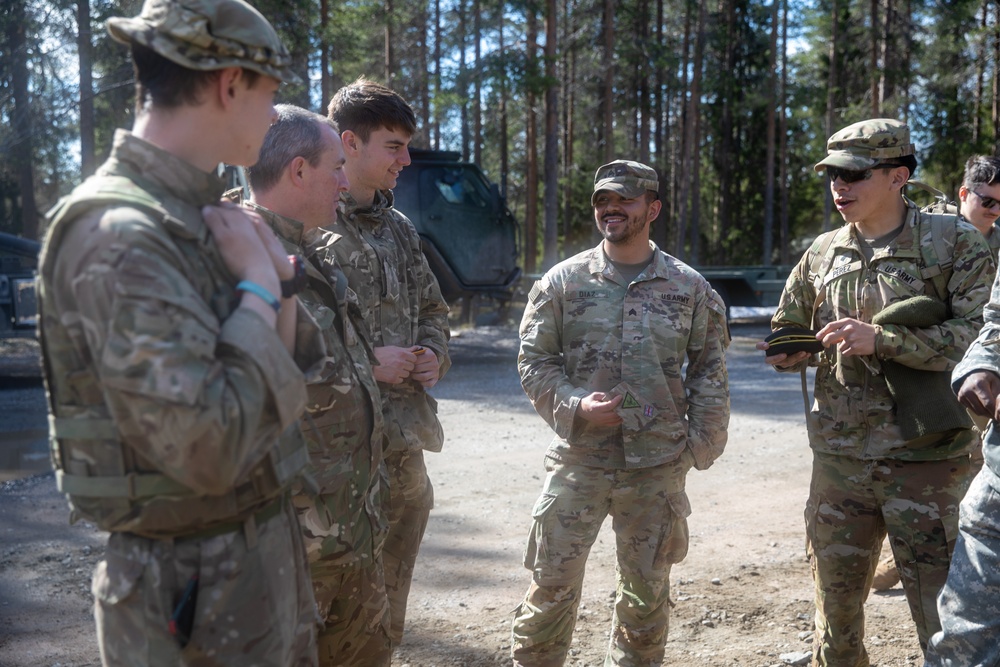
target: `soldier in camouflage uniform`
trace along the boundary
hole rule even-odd
[[[330,249],[330,234],[320,228],[335,221],[340,194],[348,189],[341,138],[333,121],[297,106],[277,105],[278,119],[267,133],[258,162],[248,171],[252,195],[251,207],[274,229],[289,253],[304,253],[308,286],[297,296],[322,327],[328,356],[320,372],[308,378],[309,418],[304,426],[312,460],[311,473],[319,485],[319,493],[300,493],[293,497],[303,529],[316,598],[324,624],[317,637],[321,667],[388,666],[391,655],[388,607],[380,555],[387,528],[383,507],[389,493],[382,457],[383,429],[379,391],[372,375],[372,355],[356,300]]]
[[[302,538],[287,492],[309,458],[296,422],[307,404],[303,372],[322,361],[325,349],[317,327],[292,294],[279,296],[295,272],[277,239],[256,216],[220,201],[225,183],[213,173],[220,162],[251,165],[274,115],[273,98],[281,80],[297,79],[288,69],[291,59],[268,22],[243,0],[147,0],[139,17],[110,19],[108,27],[114,39],[131,45],[137,79],[137,108],[133,132],[118,131],[108,161],[52,211],[39,276],[40,327],[50,418],[52,458],[58,484],[69,497],[74,519],[85,518],[112,534],[92,580],[98,639],[104,665],[315,665],[315,609]]]
[[[989,288],[982,277],[994,270],[988,248],[977,230],[952,215],[923,213],[900,192],[917,165],[907,126],[895,120],[876,119],[853,124],[828,139],[829,155],[814,168],[828,174],[835,205],[848,225],[818,237],[789,277],[771,327],[795,326],[813,329],[826,350],[812,357],[805,351],[765,357],[779,371],[801,371],[809,362],[817,365],[813,406],[806,419],[814,467],[805,515],[809,554],[814,577],[816,609],[813,665],[862,666],[870,664],[863,644],[865,603],[883,537],[888,533],[922,648],[939,626],[934,599],[944,582],[957,529],[957,509],[969,481],[969,449],[978,442],[968,419],[945,387],[942,395],[922,396],[934,373],[950,372],[978,331]],[[947,314],[933,325],[871,324],[889,304],[902,304],[912,298],[933,298]],[[899,368],[927,371],[927,381],[893,390],[888,379]],[[935,405],[916,429],[899,415],[917,400]]]
[[[985,323],[977,338],[953,372],[953,386],[962,404],[975,414],[993,420],[984,437],[984,464],[972,483],[960,506],[959,533],[946,583],[937,599],[942,629],[931,638],[924,667],[968,667],[1000,664],[1000,604],[1000,508],[1000,437],[995,420],[1000,419],[997,397],[1000,393],[1000,359],[997,344],[1000,339],[1000,284],[994,281],[990,302],[984,313]]]
[[[701,275],[649,242],[649,226],[660,210],[656,171],[640,163],[620,159],[597,170],[592,205],[602,243],[555,266],[532,287],[521,325],[518,368],[523,388],[536,410],[556,432],[545,459],[547,479],[532,513],[534,521],[524,556],[524,566],[534,573],[524,600],[514,614],[511,651],[515,666],[552,667],[564,664],[572,639],[588,554],[606,517],[611,514],[617,539],[618,579],[606,665],[649,666],[661,664],[668,630],[670,569],[687,555],[689,502],[684,487],[689,468],[707,469],[722,452],[727,440],[729,399],[725,352],[729,342],[724,303]]]
[[[398,94],[378,84],[362,79],[340,90],[329,103],[329,114],[341,131],[351,189],[342,195],[342,203],[329,245],[357,296],[378,363],[373,370],[381,392],[386,434],[385,459],[389,476],[390,499],[388,509],[389,530],[382,556],[391,617],[391,637],[394,647],[402,641],[407,600],[416,557],[433,503],[433,492],[424,461],[423,451],[440,451],[444,440],[435,400],[427,392],[450,367],[448,309],[421,249],[418,234],[410,221],[392,206],[397,175],[410,161],[407,147],[416,125],[412,109]]]
[[[982,233],[987,240],[995,263],[1000,249],[1000,233],[997,233],[997,222],[1000,217],[1000,157],[976,155],[967,160],[962,184],[959,190],[960,214]]]
[[[974,155],[966,161],[962,184],[959,190],[960,212],[961,216],[979,230],[987,241],[995,264],[1000,250],[1000,233],[994,233],[1000,213],[1000,158],[990,156]],[[883,555],[874,575],[872,586],[874,590],[888,590],[901,581],[887,540],[882,547]],[[983,447],[974,447],[970,449],[971,475],[977,474],[983,465]],[[976,423],[977,428],[983,436],[987,420]]]

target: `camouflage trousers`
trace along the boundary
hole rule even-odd
[[[931,635],[940,628],[935,600],[947,576],[950,559],[957,535],[958,507],[969,481],[969,456],[937,461],[864,460],[814,452],[811,487],[805,513],[807,544],[814,579],[816,611],[812,665],[826,667],[866,667],[870,664],[864,645],[864,604],[870,589],[883,538],[887,533],[921,647],[925,647]]]
[[[96,568],[92,584],[98,640],[103,666],[154,667],[275,666],[316,666],[315,631],[317,618],[299,526],[288,502],[284,506],[277,515],[259,523],[247,521],[243,529],[201,539],[151,539],[125,533],[114,533],[109,537],[105,557]],[[188,598],[193,616],[189,643],[183,649],[168,629],[172,617]],[[177,620],[184,626],[183,613]]]
[[[611,514],[617,552],[617,584],[608,653],[604,664],[637,667],[661,665],[669,621],[669,577],[671,566],[686,557],[688,542],[687,518],[690,508],[685,490],[685,477],[694,460],[687,452],[679,460],[655,467],[635,469],[600,469],[562,463],[546,458],[547,477],[541,494],[532,511],[533,523],[524,554],[524,566],[533,571],[533,580],[513,619],[511,656],[516,667],[554,667],[563,665],[572,640],[581,594],[587,558],[606,517]]]
[[[433,488],[426,470],[422,450],[386,452],[385,459],[389,477],[389,503],[387,512],[389,527],[382,554],[386,590],[390,609],[390,636],[394,647],[401,643],[403,635],[407,602],[412,580],[414,565],[433,504]]]
[[[389,667],[392,651],[389,635],[389,609],[381,561],[371,564],[326,567],[320,560],[310,565],[317,605],[324,622],[318,634],[318,653],[321,667]]]
[[[385,482],[373,484],[367,496],[350,493],[350,480],[346,480],[337,493],[322,493],[314,497],[302,494],[293,497],[304,539],[317,606],[322,622],[318,634],[318,652],[321,667],[388,667],[391,657],[389,634],[389,609],[381,558],[383,513],[365,509],[370,505],[380,508]]]
[[[942,630],[931,639],[926,655],[925,667],[968,667],[1000,664],[1000,575],[1000,492],[1000,478],[988,467],[984,467],[973,482],[961,505],[960,516],[960,531],[947,581],[938,599]]]

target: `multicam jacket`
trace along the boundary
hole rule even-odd
[[[729,395],[725,353],[729,340],[724,303],[700,274],[651,244],[654,259],[631,284],[624,280],[599,246],[561,262],[544,275],[532,288],[520,327],[521,346],[517,363],[522,385],[534,407],[556,433],[547,455],[563,462],[601,468],[643,468],[673,461],[688,447],[699,470],[709,467],[725,448],[729,418]],[[619,409],[624,424],[612,427],[594,426],[575,416],[581,399],[594,391],[622,393],[623,399]]]
[[[388,524],[382,508],[387,499],[388,487],[383,461],[383,427],[379,391],[371,370],[374,359],[367,341],[355,295],[347,286],[347,280],[328,247],[329,234],[322,230],[304,231],[300,222],[281,216],[256,204],[250,203],[276,233],[289,253],[305,254],[308,287],[297,296],[320,326],[328,355],[307,377],[308,417],[302,424],[311,459],[310,471],[319,488],[318,496],[303,494],[295,500],[311,561],[322,560],[328,565],[374,561],[384,539]]]
[[[364,322],[368,325],[368,335],[374,347],[389,346],[407,347],[419,345],[432,349],[439,361],[442,377],[449,368],[448,342],[450,335],[447,304],[421,250],[419,237],[411,222],[401,213],[392,207],[393,199],[391,191],[376,192],[372,207],[361,209],[349,194],[343,194],[337,222],[328,229],[332,234],[330,246],[358,298]],[[385,449],[396,451],[412,449],[442,450],[443,433],[437,417],[437,402],[416,382],[406,381],[399,385],[380,384],[387,437]]]
[[[990,300],[983,312],[984,324],[977,338],[968,349],[961,361],[955,368],[952,375],[952,386],[957,393],[967,376],[979,371],[985,371],[1000,375],[1000,283],[994,281]],[[984,451],[985,463],[993,472],[995,476],[1000,476],[1000,432],[994,419],[987,431],[984,440]],[[991,483],[997,478],[993,477]]]
[[[827,252],[834,256],[824,275],[814,275],[825,236],[819,236],[790,274],[772,323],[772,329],[790,325],[817,329],[840,318],[854,318],[867,323],[887,305],[922,294],[946,301],[951,318],[925,329],[883,324],[878,331],[874,356],[844,356],[835,345],[809,360],[817,366],[813,406],[807,418],[810,446],[818,451],[863,459],[938,460],[960,455],[974,442],[970,430],[931,433],[906,442],[897,423],[895,404],[879,362],[890,359],[907,367],[931,371],[952,371],[978,332],[989,293],[986,277],[994,274],[990,252],[981,234],[964,220],[956,219],[955,234],[948,240],[952,266],[943,295],[939,293],[932,276],[921,277],[926,264],[920,246],[933,247],[930,215],[922,212],[909,199],[903,231],[886,247],[876,250],[870,263],[864,259],[853,224],[828,232],[835,237]],[[802,365],[780,370],[799,371]],[[937,258],[943,265],[948,257]]]
[[[124,131],[117,132],[109,161],[55,208],[40,263],[40,332],[49,405],[53,463],[61,487],[70,497],[75,516],[89,518],[104,530],[129,531],[153,537],[184,535],[240,517],[281,493],[308,459],[301,437],[278,437],[298,434],[297,420],[307,404],[303,371],[325,354],[315,323],[301,310],[295,359],[290,356],[275,330],[251,310],[240,308],[236,286],[202,217],[201,207],[219,202],[224,182]]]

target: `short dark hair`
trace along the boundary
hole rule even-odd
[[[967,160],[964,173],[962,185],[972,191],[978,186],[984,185],[988,186],[1000,183],[1000,158],[995,156],[975,155]]]
[[[412,136],[416,130],[416,117],[410,105],[397,93],[383,85],[361,77],[354,82],[338,90],[328,105],[328,115],[342,131],[351,130],[364,142],[368,141],[372,133],[383,127],[390,130],[400,130]]]
[[[332,120],[314,112],[290,104],[280,104],[275,106],[278,118],[270,127],[264,139],[257,163],[247,170],[248,182],[254,192],[266,192],[280,181],[283,171],[294,158],[301,157],[314,167],[320,163],[325,147],[321,135],[321,126],[327,125],[339,134],[338,128]]]
[[[917,168],[917,161],[915,156],[911,154],[880,162],[876,166],[888,165],[894,167],[902,166],[907,168],[909,173],[907,178],[911,178],[914,174]]]
[[[163,109],[176,109],[183,105],[197,105],[201,103],[203,90],[219,76],[219,70],[200,71],[187,68],[168,59],[149,48],[134,42],[131,45],[136,87],[136,112],[140,111],[148,105]],[[249,88],[254,87],[260,78],[260,74],[254,71],[242,68]]]

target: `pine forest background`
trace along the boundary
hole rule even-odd
[[[842,126],[869,117],[898,117],[912,127],[920,164],[916,177],[955,197],[967,156],[1000,150],[1000,2],[989,0],[435,0],[259,0],[254,4],[278,29],[308,85],[282,88],[280,99],[322,112],[336,88],[362,75],[391,85],[413,105],[419,122],[412,146],[455,150],[481,165],[500,186],[523,229],[523,269],[531,274],[595,242],[589,202],[594,169],[613,158],[631,158],[651,164],[659,171],[664,208],[652,232],[659,246],[695,265],[793,263],[810,239],[839,222],[824,181],[811,167],[825,152],[825,138]],[[132,126],[133,84],[127,49],[108,38],[103,25],[108,16],[138,14],[137,0],[0,0],[0,231],[38,238],[45,210],[105,159],[115,126]]]

